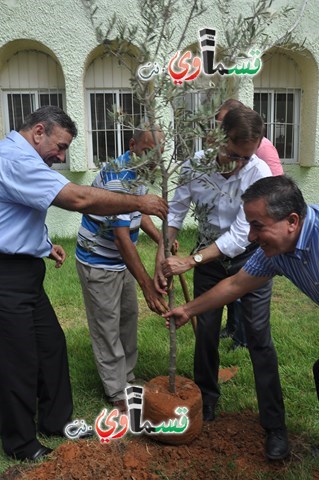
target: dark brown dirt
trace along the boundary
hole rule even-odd
[[[256,480],[262,472],[270,480],[279,477],[289,471],[301,461],[303,456],[311,450],[299,437],[290,436],[292,456],[284,462],[268,462],[264,456],[264,433],[258,422],[258,416],[250,412],[239,413],[221,413],[214,422],[204,423],[202,434],[189,445],[171,446],[157,443],[144,436],[127,436],[122,440],[115,440],[103,445],[96,439],[89,440],[68,441],[56,449],[47,461],[33,467],[21,465],[10,469],[0,476],[0,480],[164,480],[204,480],[208,479],[225,480]],[[314,480],[319,478],[319,473],[314,472]]]

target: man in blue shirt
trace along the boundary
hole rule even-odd
[[[138,210],[146,214],[154,214],[164,219],[167,211],[167,203],[154,195],[121,195],[101,189],[76,185],[57,172],[49,168],[54,161],[64,162],[66,151],[77,133],[76,125],[60,108],[48,106],[39,109],[28,117],[19,132],[12,131],[0,144],[0,365],[0,430],[4,452],[20,460],[37,460],[52,451],[36,439],[36,426],[34,421],[38,399],[38,431],[46,435],[63,434],[64,426],[70,419],[72,412],[72,401],[65,340],[63,332],[43,287],[45,268],[43,257],[55,259],[57,267],[61,266],[66,258],[62,247],[53,245],[48,236],[45,220],[48,207],[54,205],[64,209],[99,215],[109,215]]]
[[[167,318],[173,315],[177,327],[183,326],[191,317],[213,308],[218,308],[246,294],[254,289],[259,288],[277,274],[286,276],[302,291],[319,305],[319,206],[307,206],[301,192],[293,181],[285,175],[260,179],[247,189],[242,196],[246,218],[250,226],[249,241],[255,242],[259,245],[258,249],[237,274],[222,281],[213,288],[191,302],[163,315]],[[273,459],[283,458],[289,453],[287,433],[276,429],[267,432],[266,445],[266,452],[271,448],[278,455],[273,455]]]
[[[79,230],[76,251],[76,265],[82,287],[93,350],[96,364],[108,401],[121,412],[126,410],[125,389],[128,382],[134,381],[134,370],[137,359],[137,333],[138,305],[135,279],[139,284],[150,309],[160,314],[166,310],[166,303],[161,295],[155,289],[153,281],[145,269],[136,248],[140,226],[157,244],[160,235],[149,216],[143,215],[138,211],[130,213],[108,217],[89,215],[83,215],[82,222]],[[158,147],[162,152],[164,145],[164,137],[162,131],[157,127],[150,131],[149,126],[145,125],[135,130],[133,138],[129,141],[129,150],[113,162],[107,163],[98,174],[93,183],[94,187],[125,193],[145,194],[146,188],[142,179],[144,174],[138,175],[138,164],[142,163],[145,169],[150,170],[154,167],[152,157]],[[136,181],[139,175],[142,183]],[[135,162],[136,157],[141,160]]]

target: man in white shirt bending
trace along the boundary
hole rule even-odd
[[[192,254],[184,258],[175,256],[164,260],[162,250],[157,255],[155,280],[158,290],[163,292],[167,284],[166,278],[186,271],[194,267],[194,296],[198,297],[223,279],[236,273],[253,253],[257,246],[248,242],[249,226],[245,218],[241,197],[247,188],[260,178],[271,176],[271,172],[267,164],[254,155],[263,136],[263,122],[258,113],[244,106],[240,106],[229,111],[225,116],[221,126],[226,136],[226,145],[219,149],[215,162],[219,171],[209,174],[200,173],[187,161],[181,174],[186,179],[176,190],[173,200],[169,206],[169,238],[172,243],[182,225],[191,204],[195,206],[199,232],[197,245]],[[270,318],[271,280],[262,287],[242,297],[241,301],[249,351],[254,369],[255,381],[261,424],[266,431],[266,456],[271,459],[282,459],[288,455],[289,449],[285,421],[284,407],[278,370],[277,355],[271,338],[269,316]],[[212,421],[215,417],[215,409],[220,393],[218,382],[219,358],[218,347],[223,308],[209,310],[197,317],[197,324],[194,366],[194,378],[202,393],[204,421]],[[203,156],[206,152],[197,152],[195,159]]]

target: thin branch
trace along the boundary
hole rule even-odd
[[[304,1],[299,13],[295,22],[287,31],[285,35],[281,37],[273,43],[273,46],[278,45],[279,45],[284,42],[285,38],[290,35],[292,34],[292,33],[297,27],[301,21],[306,7],[308,2],[308,0],[304,0]]]
[[[157,46],[155,50],[155,53],[154,58],[156,58],[158,54],[161,47],[163,36],[164,38],[164,30],[169,20],[169,14],[167,15],[168,14],[164,15],[162,27],[158,38]],[[169,2],[167,6],[166,7],[166,11],[169,12],[173,3],[175,3],[174,0],[169,0]]]
[[[186,35],[186,31],[188,30],[189,25],[192,20],[200,15],[201,15],[208,9],[206,8],[200,7],[200,13],[195,15],[193,15],[193,13],[197,8],[198,4],[198,0],[195,0],[192,5],[192,7],[190,11],[187,19],[182,33],[180,36],[180,37],[176,50],[179,50],[183,41],[184,41]]]

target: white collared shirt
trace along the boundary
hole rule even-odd
[[[241,196],[247,188],[261,178],[271,176],[271,170],[264,161],[253,155],[248,163],[234,175],[226,179],[220,173],[204,174],[194,171],[189,161],[184,164],[181,175],[191,176],[191,180],[177,187],[173,199],[169,203],[168,225],[180,229],[191,204],[195,207],[195,218],[198,224],[200,248],[204,248],[214,242],[223,254],[232,258],[244,252],[248,244],[249,225],[245,217]],[[204,155],[204,151],[195,153],[195,158],[199,161]]]

